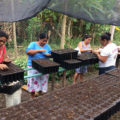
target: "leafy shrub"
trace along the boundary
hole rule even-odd
[[[23,69],[27,67],[27,58],[25,56],[21,57],[23,56],[19,57],[16,59],[15,58],[14,64],[18,65],[19,66]]]

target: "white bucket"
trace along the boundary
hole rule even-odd
[[[21,102],[21,95],[22,93],[21,88],[19,89],[11,95],[5,94],[6,103],[6,107],[9,107],[20,104]]]

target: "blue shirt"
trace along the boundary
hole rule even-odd
[[[42,58],[46,58],[48,57],[44,55],[47,54],[51,54],[51,49],[49,45],[47,44],[46,43],[43,47],[39,46],[36,42],[31,42],[25,52],[27,53],[29,50],[38,50],[43,49],[47,51],[45,52],[40,52],[33,55],[32,56],[28,55],[27,67],[28,66],[32,66],[32,59],[38,59]]]

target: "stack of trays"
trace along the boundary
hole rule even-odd
[[[57,59],[58,60],[62,60],[60,61],[64,60],[73,59],[77,58],[78,51],[71,49],[62,49],[58,50],[55,50],[51,52],[51,54],[54,60],[55,59],[56,60]]]
[[[94,64],[98,62],[98,59],[96,55],[92,53],[84,52],[86,53],[82,53],[79,57],[78,55],[77,60],[78,60],[82,61],[83,65],[85,65]]]
[[[59,63],[61,66],[62,67],[66,69],[74,69],[80,67],[82,65],[81,61],[77,60],[76,60],[78,52],[78,51],[71,49],[62,49],[58,50],[52,51],[52,56],[54,61]]]
[[[16,81],[24,80],[24,70],[17,66],[11,63],[10,63],[6,65],[10,68],[6,70],[0,70],[0,84],[2,85],[3,84],[7,84],[11,82]]]
[[[16,91],[21,88],[22,84],[22,82],[18,81],[20,82],[15,83],[17,84],[10,85],[6,85],[0,86],[0,93],[8,94],[12,94]]]
[[[65,60],[61,62],[61,67],[65,67],[64,68],[69,70],[72,69],[78,68],[82,65],[82,61],[79,61],[75,59],[71,59],[69,60]]]
[[[47,59],[36,59],[32,60],[32,67],[39,71],[41,73],[45,74],[57,72],[59,67],[59,64]]]

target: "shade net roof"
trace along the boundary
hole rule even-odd
[[[59,12],[67,15],[73,17],[80,19],[83,19],[94,23],[105,24],[120,25],[120,0],[0,0],[0,21],[5,21],[10,22],[22,20],[27,19],[34,16],[41,11],[46,8],[51,10]]]

